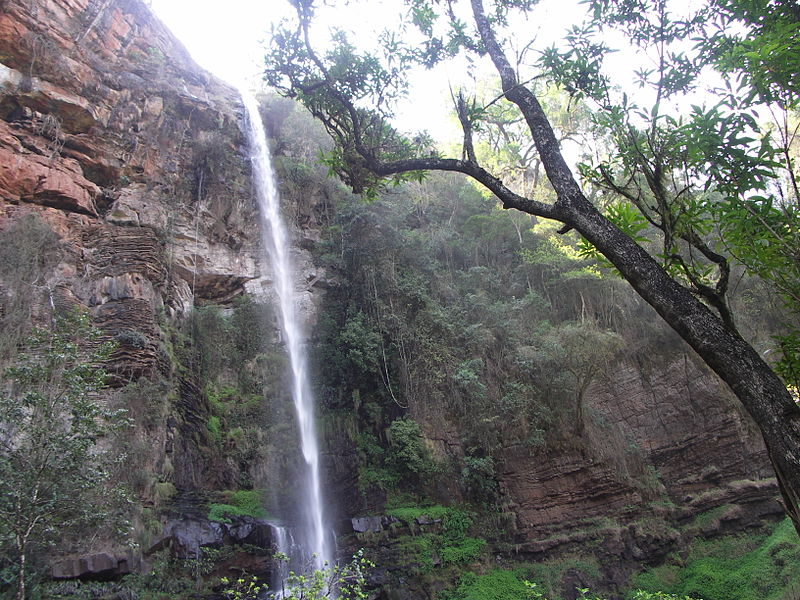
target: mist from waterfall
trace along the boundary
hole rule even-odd
[[[302,484],[300,498],[295,499],[301,513],[301,526],[295,529],[295,539],[302,551],[304,562],[313,559],[313,566],[318,569],[333,563],[329,528],[325,523],[320,477],[319,451],[314,416],[314,403],[310,388],[302,327],[296,309],[296,297],[293,284],[294,276],[289,253],[290,245],[287,229],[280,211],[280,200],[265,131],[255,98],[243,90],[241,94],[246,111],[246,122],[253,178],[258,204],[263,245],[267,252],[274,274],[274,284],[278,299],[281,327],[291,369],[291,386],[303,457],[305,462],[305,472],[297,475]]]

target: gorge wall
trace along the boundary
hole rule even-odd
[[[31,323],[47,326],[52,316],[74,307],[89,311],[95,323],[116,346],[109,366],[114,378],[113,400],[128,408],[136,426],[124,442],[128,458],[125,470],[141,507],[158,507],[183,492],[232,488],[240,466],[225,463],[207,424],[212,416],[190,345],[179,329],[193,308],[211,304],[227,306],[245,292],[266,302],[271,295],[271,272],[261,257],[238,92],[200,69],[172,35],[139,0],[11,0],[0,4],[0,227],[4,264],[0,278],[0,305],[6,350],[12,349]],[[325,278],[312,264],[308,251],[299,245],[294,250],[302,280],[297,283],[307,319],[313,320],[315,289]],[[164,519],[145,512],[134,519],[149,541],[157,541]],[[315,234],[313,220],[307,219],[299,241]],[[264,323],[265,330],[275,336],[273,323]]]
[[[0,314],[5,338],[12,341],[22,322],[47,323],[51,313],[81,306],[117,346],[111,360],[115,397],[130,409],[135,426],[127,441],[142,549],[162,540],[167,508],[191,493],[269,485],[269,473],[281,469],[276,430],[252,422],[250,453],[234,459],[214,426],[214,403],[234,403],[222,388],[203,387],[200,369],[179,330],[194,309],[212,305],[230,309],[245,292],[265,302],[270,296],[271,273],[260,257],[238,93],[199,68],[182,47],[140,0],[1,0],[0,5],[0,233],[4,263],[0,268]],[[589,540],[600,540],[611,559],[602,577],[621,581],[641,562],[655,562],[693,535],[721,533],[751,526],[782,514],[762,443],[725,389],[684,350],[660,357],[646,348],[623,359],[588,389],[585,409],[593,415],[583,433],[588,441],[532,447],[503,437],[497,481],[504,519],[503,556],[519,555],[533,560],[578,551]],[[326,288],[341,286],[324,268],[322,223],[332,212],[330,195],[320,186],[309,191],[287,189],[287,210],[294,222],[300,290],[309,323],[314,322]],[[417,421],[434,455],[459,465],[465,454],[464,433],[456,411],[444,400],[457,396],[448,382],[411,383],[435,378],[413,366],[399,373],[403,411]],[[382,513],[385,495],[358,491],[359,467],[351,425],[328,426],[327,481],[343,518]],[[431,491],[444,503],[464,500],[455,479]],[[726,507],[715,520],[679,532],[676,528],[717,507]],[[273,356],[266,368],[280,389],[282,362]],[[240,365],[228,365],[228,371],[248,372],[260,359],[255,353]],[[351,381],[346,397],[357,398],[358,385]],[[383,531],[380,519],[366,530]],[[77,548],[80,554],[109,548]],[[349,545],[372,542],[351,537]],[[260,414],[256,408],[241,419]]]

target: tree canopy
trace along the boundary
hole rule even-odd
[[[743,266],[771,283],[797,315],[798,254],[797,116],[800,43],[800,9],[790,1],[707,0],[688,11],[667,0],[586,0],[587,19],[574,25],[561,45],[537,49],[535,40],[520,39],[519,19],[536,19],[535,0],[454,1],[404,0],[404,18],[394,31],[383,32],[369,51],[361,51],[339,30],[325,51],[310,43],[315,13],[314,0],[292,0],[298,18],[275,29],[268,51],[265,79],[285,95],[300,100],[325,126],[336,144],[326,159],[331,169],[358,193],[374,195],[388,183],[421,178],[427,170],[455,171],[469,176],[493,193],[504,206],[563,223],[560,234],[575,230],[583,239],[583,253],[607,260],[732,389],[761,429],[783,491],[787,512],[800,527],[800,411],[776,372],[740,334],[726,295],[733,276]],[[425,135],[402,135],[392,124],[393,106],[407,91],[408,74],[414,68],[429,67],[460,55],[489,58],[501,82],[498,96],[488,101],[462,89],[453,93],[454,109],[464,134],[459,156],[443,156]],[[553,190],[553,198],[532,197],[511,175],[491,164],[475,147],[486,131],[503,136],[503,124],[514,122],[531,144]],[[559,137],[552,124],[552,108],[542,101],[548,82],[566,91],[574,102],[589,105],[597,143],[593,157],[579,166],[581,181],[575,178],[561,150]],[[634,98],[614,86],[605,67],[610,51],[605,31],[619,30],[643,60],[637,72],[641,93]],[[785,355],[778,367],[785,376],[796,372],[797,331],[787,328],[781,345]],[[709,100],[681,114],[667,108],[701,88]]]

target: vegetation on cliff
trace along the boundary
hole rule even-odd
[[[345,548],[367,547],[376,571],[365,581],[361,557],[347,569],[290,577],[287,597],[328,597],[331,579],[342,575],[358,599],[367,581],[386,597],[433,597],[443,600],[561,599],[642,587],[635,600],[778,598],[793,593],[799,549],[787,521],[772,532],[774,482],[763,478],[760,444],[749,444],[749,425],[717,390],[695,397],[707,377],[685,354],[683,345],[609,269],[581,215],[566,218],[585,238],[526,213],[503,210],[494,197],[451,172],[420,176],[416,167],[462,166],[508,201],[552,216],[570,182],[549,185],[544,176],[553,155],[535,151],[529,129],[502,96],[532,99],[506,80],[483,82],[474,96],[453,94],[465,143],[447,163],[424,135],[406,141],[359,107],[329,125],[335,141],[291,102],[274,98],[266,104],[288,215],[304,233],[301,246],[313,249],[319,270],[307,284],[326,288],[312,345],[333,508],[341,516],[364,514],[371,525],[339,540]],[[192,96],[163,94],[156,81],[109,69],[101,83],[80,80],[80,95],[107,88],[111,130],[105,143],[92,136],[106,126],[92,115],[93,133],[60,128],[56,116],[17,105],[32,80],[4,102],[2,143],[63,175],[41,197],[17,195],[5,208],[0,234],[0,361],[11,361],[0,397],[1,593],[23,597],[167,599],[197,597],[252,598],[265,584],[247,573],[222,579],[232,567],[265,573],[276,558],[266,544],[230,544],[222,536],[272,511],[288,515],[299,454],[286,391],[284,354],[268,308],[240,292],[253,273],[201,271],[206,246],[238,256],[246,243],[247,185],[232,112],[217,111],[192,76],[173,79]],[[605,49],[594,44],[592,27],[573,33],[571,49],[545,52],[540,66],[561,86],[532,86],[560,139],[581,134],[599,153],[581,169],[585,190],[610,221],[653,254],[669,276],[711,305],[730,334],[736,327],[751,345],[785,355],[777,367],[788,383],[796,379],[796,331],[781,327],[796,300],[793,115],[759,146],[762,123],[744,115],[755,102],[792,101],[795,14],[789,6],[761,16],[740,2],[715,0],[725,19],[740,20],[753,36],[743,41],[727,30],[700,40],[699,59],[741,76],[752,96],[739,105],[738,91],[723,92],[727,105],[695,111],[681,121],[655,109],[642,111],[621,100],[590,110],[591,102],[610,90],[595,70]],[[95,576],[116,581],[63,581],[44,585],[24,575],[30,565],[46,580],[48,551],[57,542],[59,554],[111,548],[114,531],[95,527],[108,516],[119,516],[132,563],[144,556],[140,574],[122,576],[119,556],[104,555],[113,565]],[[677,363],[687,382],[674,396],[689,399],[694,416],[662,429],[627,427],[636,413],[616,386],[625,374],[649,387]],[[13,47],[14,67],[63,82],[87,67],[34,31]],[[395,46],[395,58],[433,60],[464,46],[481,53],[491,45],[491,30],[471,39],[456,18],[453,39],[436,39],[436,2],[407,3],[428,44],[425,58]],[[624,28],[645,48],[654,34],[675,35],[666,19],[643,20],[645,5],[623,1],[591,4],[605,25]],[[85,305],[119,345],[109,363],[114,389],[107,389],[93,330],[85,330],[86,317],[29,335],[31,321],[43,322],[75,305]],[[349,61],[355,50],[344,43],[339,59],[356,87],[369,79],[390,97],[397,91],[375,61]],[[372,159],[402,159],[416,152],[420,159],[402,185],[381,190]],[[182,520],[220,533],[178,549],[163,525]],[[666,94],[692,69],[667,52],[653,82]],[[61,201],[81,172],[97,180],[88,211]],[[351,145],[349,127],[366,123],[376,142],[398,142],[381,157]],[[138,501],[115,513],[115,480],[130,488]],[[171,58],[153,46],[144,64],[172,74]],[[330,168],[372,198],[368,205],[326,174]],[[713,409],[708,431],[675,432]],[[761,520],[768,526],[735,539],[720,534]],[[126,406],[133,428],[113,432],[117,406]],[[500,2],[490,21],[500,28],[507,9],[533,2]],[[656,416],[677,410],[652,388]],[[643,563],[666,562],[628,579]],[[620,401],[611,411],[603,393]],[[75,172],[50,168],[66,161]]]
[[[108,527],[115,519],[120,535],[128,535],[129,518],[125,492],[113,482],[114,463],[125,458],[111,452],[106,438],[125,423],[125,411],[112,409],[97,399],[98,392],[104,387],[107,375],[101,366],[110,349],[100,343],[98,330],[92,328],[87,315],[75,313],[57,317],[51,329],[35,328],[4,373],[4,385],[0,393],[0,480],[4,489],[0,501],[0,539],[3,579],[15,583],[17,600],[27,599],[26,585],[31,574],[31,558],[41,559],[42,553],[57,543],[63,548],[92,528]]]
[[[275,31],[267,60],[266,80],[286,95],[300,100],[325,126],[336,144],[328,159],[331,168],[356,191],[374,195],[387,181],[421,180],[425,171],[461,172],[471,177],[500,199],[504,206],[563,223],[562,232],[576,230],[586,242],[585,252],[601,254],[732,389],[762,431],[790,514],[800,529],[800,412],[785,383],[738,332],[727,299],[732,261],[738,260],[773,284],[795,308],[792,292],[780,280],[796,268],[796,180],[791,135],[763,131],[750,112],[756,105],[778,109],[781,123],[789,123],[788,109],[795,107],[796,39],[792,35],[772,34],[774,24],[784,32],[796,27],[798,13],[790,6],[759,12],[737,2],[708,2],[686,17],[673,17],[668,1],[649,4],[627,1],[589,3],[592,10],[588,22],[571,30],[565,50],[545,49],[532,69],[522,61],[513,65],[503,44],[509,24],[536,4],[530,1],[485,3],[474,0],[461,12],[422,1],[408,3],[405,27],[414,29],[419,38],[387,34],[363,54],[339,32],[331,50],[321,53],[309,43],[314,17],[314,1],[295,2],[297,21]],[[546,201],[519,190],[508,177],[498,178],[476,153],[475,143],[482,129],[493,127],[484,104],[455,92],[455,108],[465,136],[457,158],[444,158],[420,138],[406,138],[389,125],[394,103],[405,92],[406,75],[412,68],[440,63],[460,54],[489,56],[501,81],[499,98],[525,126],[554,192]],[[593,121],[606,142],[598,157],[581,168],[585,186],[581,188],[565,162],[554,127],[539,100],[541,78],[552,80],[574,97],[595,102]],[[652,107],[642,107],[612,88],[601,67],[609,48],[596,36],[603,27],[619,28],[637,48],[656,54],[655,65],[644,64],[639,72],[641,85],[656,95]],[[711,108],[697,108],[681,119],[666,114],[661,105],[682,96],[703,70],[717,68],[740,77],[740,90],[720,89]],[[752,75],[773,53],[790,59],[768,77]],[[687,50],[680,43],[687,37],[699,38],[698,46]],[[717,18],[718,30],[704,26],[708,12]],[[784,343],[785,364],[793,362],[791,343]],[[740,42],[742,29],[754,34],[747,43]],[[736,56],[749,58],[740,68]]]
[[[466,537],[482,541],[468,560],[455,567],[442,558],[438,533],[420,530],[408,537],[392,537],[391,552],[382,555],[383,533],[367,534],[354,545],[370,540],[380,569],[390,565],[412,574],[428,590],[437,588],[492,552],[514,552],[514,539],[519,537],[507,490],[500,487],[504,473],[522,466],[509,460],[546,461],[573,450],[600,469],[608,469],[619,484],[641,495],[636,506],[658,515],[639,525],[643,537],[662,523],[666,540],[675,532],[663,515],[675,509],[662,477],[628,435],[594,408],[586,409],[583,436],[575,436],[582,388],[608,385],[614,368],[630,360],[645,374],[685,355],[683,345],[624,284],[601,269],[591,256],[581,256],[579,239],[560,235],[549,224],[505,211],[463,179],[448,175],[433,175],[425,181],[392,188],[368,205],[326,180],[326,169],[315,163],[310,149],[329,142],[281,99],[271,99],[265,110],[283,153],[278,159],[289,202],[301,201],[303,190],[327,188],[323,240],[314,247],[319,263],[327,272],[328,284],[314,342],[324,429],[331,457],[333,494],[349,514],[359,511],[424,513],[438,499],[466,501],[480,517]],[[730,301],[748,325],[747,334],[759,343],[769,342],[770,328],[783,317],[778,301],[754,279],[746,276]],[[613,561],[597,566],[578,558],[553,569],[552,588],[558,595],[569,573],[581,571],[596,582]],[[596,538],[624,531],[639,509],[629,506],[621,522],[573,524],[569,529]],[[357,487],[336,488],[336,479],[351,482],[356,475]],[[698,483],[705,477],[699,471],[682,475]],[[357,462],[357,474],[344,467],[350,459]],[[551,538],[569,540],[569,534],[555,532]],[[305,132],[282,143],[288,132]]]

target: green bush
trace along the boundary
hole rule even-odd
[[[465,573],[459,580],[457,587],[452,590],[447,590],[437,595],[437,600],[551,600],[551,596],[546,596],[539,585],[530,582],[523,578],[518,570],[514,571],[499,569],[495,569],[485,574]],[[697,600],[684,595],[681,596],[662,592],[649,592],[638,590],[631,595],[631,600]],[[601,597],[590,593],[589,589],[578,589],[579,600],[606,600]]]
[[[221,428],[221,422],[219,416],[213,415],[209,417],[207,424],[207,429],[209,433],[211,440],[216,444],[220,444],[222,439]]]
[[[394,508],[387,511],[387,514],[396,518],[408,524],[413,524],[416,519],[422,517],[426,517],[432,520],[441,520],[453,509],[439,505],[427,506],[429,507],[411,506]]]
[[[467,564],[476,561],[482,553],[486,545],[486,539],[468,537],[451,544],[442,546],[438,552],[441,559],[444,564]]]
[[[482,575],[471,573],[464,574],[460,579],[455,589],[441,593],[436,600],[528,600],[536,597],[531,586],[524,581],[515,571],[495,569]]]
[[[433,569],[434,565],[433,560],[433,554],[436,548],[436,537],[430,534],[410,536],[403,537],[396,545],[396,549],[399,554],[400,560],[404,566],[417,573],[430,573]]]
[[[641,590],[637,590],[632,597],[632,600],[694,600],[688,596],[681,596],[660,592],[651,593]]]
[[[223,503],[210,503],[208,515],[209,520],[225,523],[230,523],[230,517],[243,516],[249,516],[255,518],[265,518],[267,513],[263,505],[263,494],[261,490],[241,490],[237,491],[230,491],[225,493],[225,499],[229,502]]]
[[[697,542],[691,547],[688,558],[645,571],[634,578],[634,586],[649,591],[662,590],[670,594],[695,596],[707,600],[782,600],[800,579],[800,541],[790,521],[786,519],[768,535],[738,535]],[[639,598],[633,594],[630,598]]]
[[[415,506],[395,508],[386,512],[410,526],[412,533],[421,527],[418,521],[437,521],[441,523],[438,533],[427,531],[419,535],[408,536],[400,546],[402,560],[416,564],[421,572],[426,573],[433,569],[433,554],[437,554],[443,565],[461,565],[474,562],[479,559],[486,546],[486,539],[466,536],[473,523],[474,513],[460,508],[436,505],[425,507]]]
[[[435,470],[436,465],[425,444],[419,424],[409,418],[404,417],[393,421],[388,429],[387,434],[391,443],[386,459],[387,466],[407,480],[414,480],[418,479],[425,480],[431,476]]]
[[[494,460],[490,457],[476,457],[468,456],[464,458],[464,465],[461,472],[460,483],[462,488],[476,501],[484,503],[490,503],[497,497],[498,489],[497,482],[495,478],[495,465]]]

